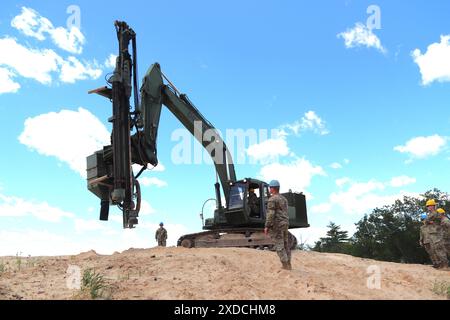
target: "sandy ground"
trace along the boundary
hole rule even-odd
[[[106,298],[119,299],[185,299],[189,300],[206,299],[273,299],[277,300],[302,299],[446,299],[446,295],[442,292],[442,288],[450,285],[450,271],[435,270],[431,266],[390,263],[352,257],[347,255],[297,251],[293,252],[293,271],[281,270],[278,258],[275,252],[240,248],[212,249],[190,249],[171,247],[167,248],[133,249],[111,255],[99,255],[92,251],[73,256],[19,258],[13,257],[0,257],[0,299],[74,299],[91,298],[88,294],[76,289],[69,289],[66,281],[74,278],[68,269],[70,265],[79,266],[82,275],[87,268],[94,268],[95,272],[104,276],[108,287],[104,294]]]

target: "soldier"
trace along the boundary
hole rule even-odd
[[[426,202],[426,206],[428,211],[428,215],[424,220],[424,225],[420,229],[420,245],[423,246],[429,255],[435,268],[448,268],[448,263],[445,245],[445,232],[444,225],[442,222],[442,215],[436,212],[436,203],[434,199],[431,199]]]
[[[155,238],[158,244],[158,246],[162,246],[165,247],[166,245],[167,234],[167,230],[163,227],[163,222],[159,222],[161,223],[158,225],[161,227],[157,229],[155,236]]]
[[[255,193],[253,188],[249,188],[248,203],[250,210],[250,216],[255,217],[259,217],[260,213],[259,201],[258,197]]]
[[[433,264],[433,267],[437,267],[439,263],[439,259],[436,257],[435,253],[432,249],[431,242],[429,235],[427,231],[427,226],[426,221],[425,221],[427,217],[426,213],[423,213],[421,217],[422,222],[422,226],[420,228],[420,235],[419,244],[425,249],[429,256]]]
[[[268,201],[267,208],[267,213],[264,234],[269,234],[274,243],[274,246],[282,264],[282,268],[288,270],[292,270],[291,261],[291,253],[288,232],[289,223],[288,210],[288,202],[286,198],[279,194],[280,185],[277,180],[272,180],[269,185],[271,196]]]
[[[446,215],[446,213],[444,209],[440,208],[438,210],[437,208],[437,213],[441,214],[442,216],[442,218],[441,223],[444,229],[445,237],[444,236],[446,250],[447,254],[447,257],[450,258],[450,220]]]

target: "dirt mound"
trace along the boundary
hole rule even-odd
[[[94,259],[98,257],[99,255],[93,250],[89,250],[91,251],[81,253],[75,256],[78,259],[85,260],[85,259],[89,260],[90,259]]]
[[[99,255],[93,250],[73,256],[21,258],[11,257],[0,257],[0,299],[72,299],[87,298],[73,285],[88,268],[103,277],[103,283],[108,289],[107,298],[118,299],[323,299],[446,299],[446,291],[450,284],[450,271],[435,270],[431,266],[390,263],[352,257],[347,255],[297,251],[293,252],[292,271],[281,270],[278,258],[275,252],[238,248],[214,249],[190,249],[170,247],[171,248],[131,249],[111,255]]]

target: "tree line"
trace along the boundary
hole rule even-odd
[[[313,246],[309,246],[307,249],[320,252],[327,252],[348,254],[359,257],[385,261],[422,264],[430,262],[427,252],[419,244],[419,237],[421,222],[420,216],[424,212],[426,199],[435,199],[446,212],[450,212],[449,194],[435,188],[424,193],[418,198],[405,196],[402,200],[396,200],[393,204],[373,209],[370,214],[365,214],[363,218],[356,223],[356,231],[350,238],[347,231],[341,230],[340,226],[332,222],[327,226],[328,230],[326,236],[315,242]]]

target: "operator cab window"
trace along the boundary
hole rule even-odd
[[[261,216],[260,203],[261,198],[260,196],[260,192],[259,185],[255,184],[251,184],[250,183],[247,197],[247,201],[250,214],[249,213],[250,217],[255,217],[259,218]]]
[[[244,195],[245,191],[247,185],[238,183],[231,186],[230,193],[229,205],[228,208],[231,209],[236,209],[243,208],[244,202]]]

